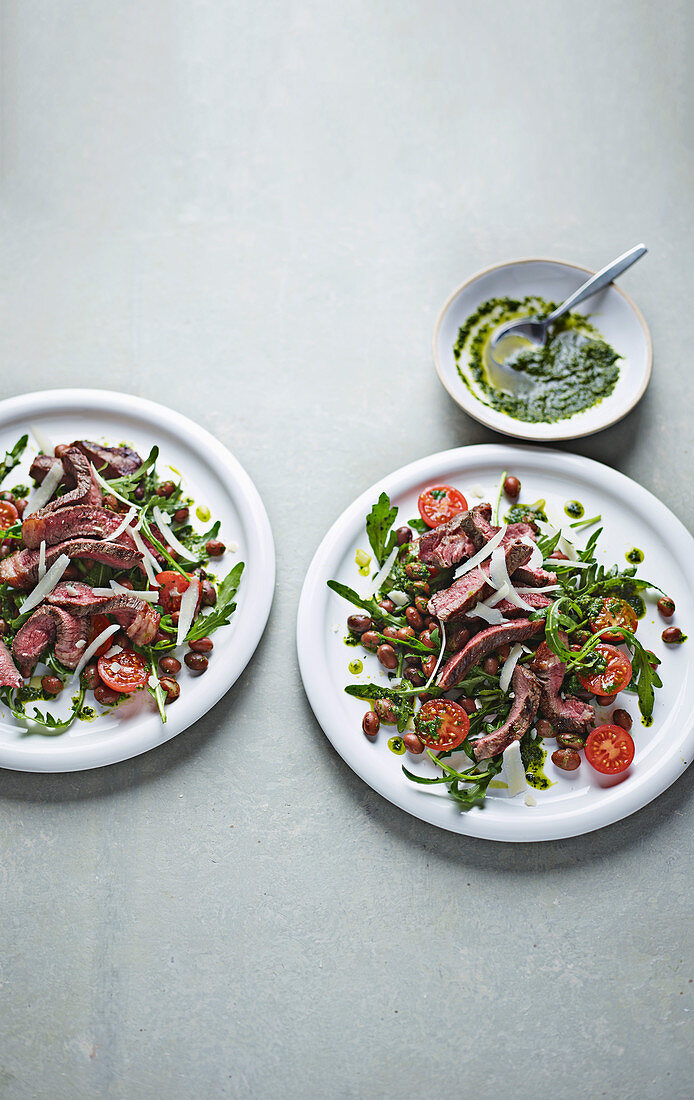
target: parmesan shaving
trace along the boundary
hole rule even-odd
[[[408,595],[399,590],[395,589],[389,593],[389,597],[396,606],[400,607],[404,607],[409,604],[410,601]]]
[[[158,526],[166,531],[167,540],[170,546],[178,555],[186,560],[193,562],[198,560],[197,556],[182,544],[177,538],[171,529],[170,520],[168,516],[164,514],[158,506],[153,507],[153,514]]]
[[[499,530],[486,545],[469,559],[458,567],[453,578],[457,579],[478,566],[483,561],[492,555],[496,547],[500,545],[506,531],[506,527],[502,526]]]
[[[370,598],[375,595],[386,580],[396,559],[400,547],[396,545],[391,552],[382,566],[372,579],[372,583],[367,594],[366,598]]]
[[[39,550],[38,573],[38,580],[42,581],[46,574],[46,543],[43,539],[40,544]]]
[[[490,606],[484,602],[480,602],[466,614],[466,618],[481,618],[491,625],[497,625],[507,622],[501,613],[497,608]]]
[[[132,528],[133,539],[137,548],[143,555],[143,563],[149,584],[155,587],[159,587],[152,565],[153,561],[159,573],[159,564],[148,549],[141,534],[136,528]]]
[[[35,607],[55,588],[70,562],[70,558],[65,554],[61,554],[45,574],[21,606],[21,614],[27,612]]]
[[[515,644],[512,648],[508,657],[502,667],[500,675],[500,688],[506,694],[510,685],[511,679],[517,663],[523,651],[523,646],[519,644]]]
[[[182,595],[178,621],[176,645],[178,646],[182,644],[192,624],[195,614],[199,592],[199,588],[198,584],[190,582],[186,590]]]
[[[440,622],[439,627],[442,638],[440,652],[436,665],[422,691],[422,693],[426,692],[431,685],[433,683],[443,659],[446,643],[446,637],[445,624]]]
[[[32,424],[29,426],[31,432],[39,447],[41,453],[52,456],[54,453],[54,446],[46,434],[36,424]]]
[[[542,553],[537,545],[530,536],[526,535],[520,538],[520,541],[525,545],[531,548],[531,556],[527,564],[528,567],[535,569],[541,568],[543,563]]]
[[[131,590],[120,584],[113,578],[110,582],[111,589],[104,591],[109,595],[116,594],[134,596],[146,602],[152,602],[156,603],[160,600],[160,595],[158,591],[139,590]]]
[[[520,744],[519,740],[514,740],[503,753],[503,772],[508,783],[508,795],[513,797],[527,790],[527,782],[520,752]]]
[[[506,597],[514,606],[530,611],[534,610],[516,591],[513,586],[508,573],[504,549],[500,545],[492,554],[490,569],[490,576],[498,590],[503,585],[507,585],[509,590]]]
[[[104,479],[92,465],[91,467],[93,475],[99,484],[106,493],[113,496],[130,507],[132,506],[131,502],[121,495],[111,486]]]
[[[104,541],[108,542],[115,541],[125,530],[130,524],[138,510],[135,506],[131,506],[128,512],[124,517],[122,521],[116,529],[109,535],[105,537]]]
[[[43,481],[34,492],[24,512],[24,518],[37,511],[48,503],[58,486],[64,474],[62,463],[57,459],[46,475]]]
[[[106,640],[120,629],[119,624],[112,624],[97,635],[81,656],[80,660],[71,677],[71,681],[78,679],[82,671],[88,662]]]
[[[485,602],[486,606],[492,608],[496,606],[502,600],[507,597],[510,590],[510,584],[503,583]]]
[[[560,590],[561,586],[557,584],[555,585],[550,585],[543,587],[522,587],[516,588],[516,592],[522,595],[526,595],[536,593],[543,593]]]

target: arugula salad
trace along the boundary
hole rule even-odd
[[[155,444],[144,461],[128,444],[113,446],[82,439],[53,446],[33,428],[40,450],[29,459],[29,434],[23,435],[0,462],[0,673],[0,701],[27,734],[61,735],[76,721],[89,721],[139,692],[149,693],[164,724],[167,706],[180,698],[182,661],[191,673],[203,675],[212,659],[214,632],[230,623],[245,564],[239,561],[220,578],[216,571],[228,548],[219,538],[220,521],[213,520],[204,502],[195,502],[184,490],[182,475],[171,467],[159,472],[159,449]]]
[[[371,670],[377,677],[347,684],[345,692],[369,705],[362,722],[363,735],[376,742],[382,727],[391,727],[387,746],[397,755],[409,755],[401,770],[409,782],[435,788],[443,786],[461,811],[482,806],[490,788],[504,788],[509,796],[524,793],[527,806],[536,804],[530,788],[543,789],[581,769],[611,776],[626,775],[637,751],[631,732],[633,718],[619,701],[630,695],[637,703],[643,727],[652,724],[655,694],[662,686],[659,657],[640,642],[638,628],[648,600],[656,600],[660,616],[669,623],[676,611],[674,603],[653,581],[638,576],[641,552],[629,550],[626,567],[607,566],[598,559],[602,516],[585,517],[580,501],[566,501],[562,523],[549,523],[545,501],[522,503],[520,480],[504,471],[492,500],[470,506],[460,489],[449,485],[430,485],[419,495],[417,517],[397,527],[398,509],[383,492],[366,518],[365,531],[369,549],[357,550],[355,564],[362,578],[352,587],[333,579],[327,585],[354,608],[347,620],[346,644],[366,652],[348,666],[353,678]],[[665,626],[661,640],[671,647],[687,640],[677,626]],[[416,760],[428,762],[427,774],[412,768]],[[544,770],[549,752],[553,768]]]

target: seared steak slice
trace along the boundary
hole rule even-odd
[[[43,540],[50,546],[69,539],[82,538],[90,538],[103,539],[114,532],[122,522],[123,516],[99,507],[88,505],[70,505],[54,510],[41,509],[29,515],[22,523],[22,536],[25,546],[32,548],[38,548]]]
[[[498,528],[493,526],[490,521],[492,512],[491,505],[485,502],[460,515],[461,525],[473,544],[476,550],[481,549],[497,533]]]
[[[22,676],[15,666],[10,652],[6,644],[0,638],[0,687],[8,686],[14,688],[22,687]]]
[[[105,564],[119,570],[128,570],[142,563],[142,554],[135,550],[118,542],[107,542],[86,539],[63,542],[46,548],[46,565],[48,569],[62,553],[66,554],[71,558],[85,558]],[[39,549],[24,549],[14,553],[0,563],[0,580],[16,588],[32,589],[38,580]]]
[[[89,641],[91,630],[90,620],[86,618],[77,618],[64,609],[45,604],[35,611],[16,634],[13,643],[13,654],[18,665],[24,676],[30,676],[38,660],[51,643],[55,641],[55,657],[70,669],[76,667]]]
[[[114,594],[111,598],[97,596],[91,587],[82,583],[65,582],[59,584],[47,598],[47,602],[67,609],[73,614],[80,617],[98,614],[110,615],[123,627],[130,638],[136,645],[147,645],[152,641],[159,627],[160,615],[150,604],[138,597],[136,593],[128,594]]]
[[[489,583],[490,562],[488,561],[477,568],[472,570],[455,581],[448,589],[435,593],[431,598],[428,605],[428,613],[444,622],[465,613],[495,590]],[[521,542],[515,541],[504,547],[507,570],[510,576],[531,557],[532,549]]]
[[[520,619],[513,622],[496,625],[477,633],[459,652],[454,654],[444,665],[437,679],[437,685],[444,690],[454,687],[464,676],[467,671],[503,644],[521,642],[544,630],[544,622]]]
[[[508,600],[504,599],[495,605],[505,618],[514,619],[527,616],[527,610],[519,607],[513,604]],[[527,593],[523,594],[522,599],[531,606],[533,610],[541,610],[550,605],[550,599],[540,592],[536,593]]]
[[[55,452],[58,457],[62,457],[69,448],[76,448],[86,456],[103,478],[108,479],[124,476],[135,472],[142,464],[142,459],[132,448],[125,446],[109,447],[87,440],[76,440],[72,444],[56,446]]]
[[[531,664],[533,670],[541,686],[540,713],[553,724],[559,732],[576,733],[582,735],[586,733],[594,720],[595,715],[593,707],[572,695],[560,696],[561,686],[566,673],[566,666],[544,641],[538,648]]]
[[[418,553],[419,559],[427,564],[431,564],[443,568],[455,565],[474,554],[475,547],[465,532],[461,522],[462,516],[466,513],[462,513],[424,533],[419,540]],[[485,505],[480,507],[488,508],[491,516],[491,505]]]
[[[557,581],[557,577],[556,573],[552,573],[545,570],[541,567],[536,568],[526,565],[517,569],[513,580],[519,584],[537,588],[556,585]]]
[[[36,457],[33,461],[30,468],[30,475],[38,484],[42,483],[46,475],[53,466],[60,460],[54,456],[42,454]],[[69,488],[74,488],[75,484],[75,478],[64,472],[59,485],[65,485]]]
[[[70,505],[81,504],[101,505],[102,499],[102,491],[94,476],[92,468],[87,458],[78,449],[70,447],[60,457],[67,475],[73,478],[75,482],[75,488],[70,490],[61,497],[50,501],[42,510],[44,514]]]
[[[496,730],[476,740],[473,745],[473,751],[476,760],[486,759],[502,752],[515,740],[520,740],[531,727],[535,720],[540,700],[540,685],[534,675],[522,665],[516,665],[511,682],[514,694],[514,699],[508,718],[504,724]]]

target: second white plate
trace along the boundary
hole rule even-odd
[[[388,684],[375,656],[345,645],[346,621],[352,607],[326,587],[331,577],[359,590],[361,582],[354,559],[357,548],[368,548],[364,527],[365,516],[383,490],[399,508],[398,525],[417,515],[417,497],[426,485],[444,482],[457,486],[473,504],[481,492],[489,500],[503,469],[521,478],[524,502],[545,498],[550,516],[568,522],[563,510],[566,501],[580,499],[587,515],[601,514],[604,528],[599,556],[605,563],[626,566],[625,553],[636,545],[646,555],[638,574],[666,588],[677,604],[676,622],[688,634],[694,624],[694,596],[690,579],[694,540],[678,519],[648,491],[614,470],[582,457],[531,447],[484,445],[457,449],[430,456],[393,473],[361,495],[333,525],[314,556],[302,590],[296,638],[304,687],[319,723],[341,756],[373,789],[417,818],[459,833],[509,842],[556,839],[585,833],[621,819],[650,802],[680,775],[694,755],[694,685],[690,670],[688,646],[666,647],[659,638],[665,623],[651,601],[638,629],[641,642],[662,657],[663,688],[657,694],[653,725],[643,727],[634,696],[623,694],[619,701],[634,717],[635,761],[624,779],[616,785],[605,785],[585,761],[576,773],[559,772],[547,759],[545,770],[553,785],[546,791],[532,791],[538,805],[526,806],[521,796],[513,799],[501,791],[491,791],[484,806],[462,814],[441,787],[427,789],[407,781],[400,766],[413,758],[396,756],[387,748],[388,727],[384,727],[373,744],[360,731],[365,704],[345,694],[345,684],[371,680]],[[347,666],[356,655],[364,661],[364,674],[352,677]]]

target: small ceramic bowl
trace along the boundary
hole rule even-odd
[[[602,430],[624,417],[638,402],[647,388],[652,368],[652,342],[646,322],[635,303],[614,283],[578,306],[576,311],[588,316],[608,343],[621,355],[619,379],[612,394],[591,408],[554,423],[528,423],[489,407],[473,394],[460,376],[453,351],[460,327],[483,302],[496,297],[522,298],[533,294],[554,302],[561,302],[577,289],[592,273],[588,269],[568,263],[543,259],[524,259],[496,265],[475,274],[458,288],[446,302],[437,320],[433,345],[435,365],[441,381],[453,399],[472,417],[500,433],[533,441],[554,441],[581,437]]]

